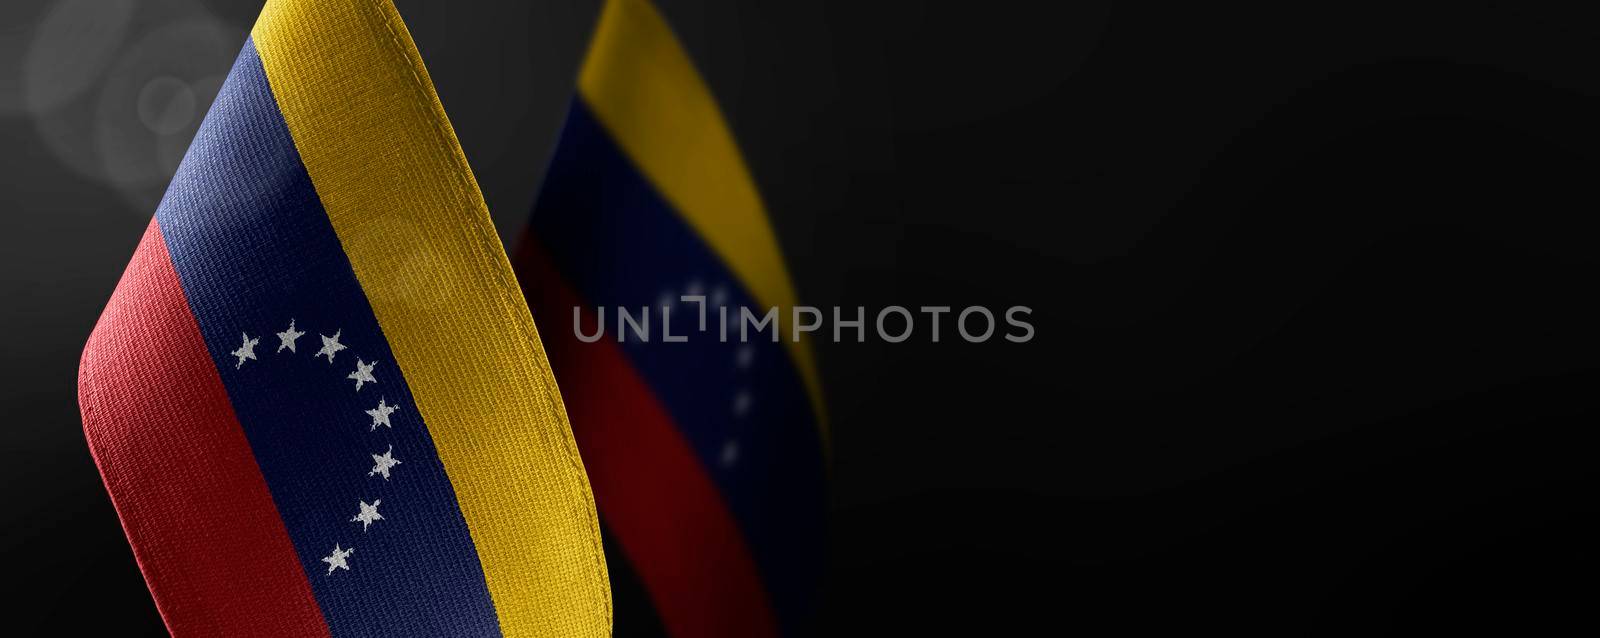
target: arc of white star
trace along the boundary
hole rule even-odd
[[[254,348],[259,341],[259,338],[250,338],[247,333],[242,333],[243,339],[243,343],[240,348],[230,353],[237,358],[236,369],[240,368],[246,360],[255,360],[257,358],[254,352]]]
[[[337,569],[351,570],[347,560],[354,552],[354,548],[342,549],[338,543],[329,556],[320,559],[329,565],[327,574],[331,575]]]
[[[378,520],[383,520],[383,516],[378,513],[377,507],[381,503],[381,499],[376,499],[370,505],[364,501],[359,501],[359,513],[349,522],[361,522],[363,525],[363,532],[366,532],[372,523]]]
[[[740,390],[735,395],[732,408],[733,414],[737,417],[745,416],[751,409],[754,400],[752,396],[748,391]]]
[[[326,356],[331,366],[335,355],[339,351],[346,349],[343,344],[339,343],[339,339],[342,332],[342,328],[331,337],[319,334],[322,340],[322,348],[313,356]]]
[[[384,398],[380,398],[380,402],[376,408],[364,411],[372,417],[372,422],[369,431],[374,431],[380,425],[391,428],[390,415],[399,409],[395,406],[388,406]],[[358,378],[358,391],[360,386],[360,381]]]
[[[296,352],[296,342],[298,338],[306,334],[304,331],[297,331],[295,325],[295,320],[291,319],[290,326],[284,331],[275,334],[280,340],[280,344],[275,352],[280,352],[285,348],[289,349],[292,353]]]
[[[377,362],[367,363],[358,357],[357,369],[346,377],[356,381],[355,389],[359,391],[365,383],[377,383],[377,379],[372,375],[372,371]]]
[[[375,464],[373,468],[369,473],[369,477],[375,475],[381,475],[387,481],[390,477],[390,472],[393,467],[401,463],[401,461],[392,457],[392,445],[390,445],[387,451],[383,455],[371,454]]]

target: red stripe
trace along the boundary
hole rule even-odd
[[[158,226],[152,222],[87,344],[80,367],[79,393],[87,440],[158,609],[173,635],[329,636],[304,573],[188,305]]]
[[[517,270],[550,358],[595,495],[598,508],[650,594],[669,634],[682,637],[757,637],[778,635],[766,591],[740,531],[690,445],[614,341],[578,342],[572,330],[572,308],[582,305],[534,241],[524,238],[517,254]]]

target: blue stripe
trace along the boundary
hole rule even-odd
[[[672,334],[689,336],[687,343],[662,343],[660,310],[653,311],[649,344],[630,338],[623,351],[664,405],[714,481],[746,537],[783,626],[799,628],[815,608],[824,539],[824,470],[816,421],[799,376],[786,349],[764,333],[741,345],[737,330],[738,307],[750,307],[758,316],[765,312],[713,252],[627,160],[580,99],[575,99],[531,220],[532,237],[542,245],[559,271],[587,302],[607,308],[607,338],[616,339],[616,306],[627,306],[638,316],[642,306],[658,307],[663,295],[672,300],[696,287],[701,294],[721,299],[729,309],[729,342],[721,343],[715,306],[708,313],[707,333],[698,334],[698,308],[690,302],[673,308]]]
[[[496,636],[500,631],[480,564],[452,488],[400,371],[318,198],[276,104],[253,42],[247,42],[156,214],[188,300],[329,627],[335,636]],[[369,475],[373,457],[391,447],[400,464],[392,469],[391,480]],[[358,391],[350,378],[358,358],[376,364],[371,374],[379,381]],[[375,429],[367,412],[381,400],[399,409],[391,415],[392,428]],[[314,357],[324,336],[337,332],[347,349],[334,355],[332,362]],[[354,550],[345,569],[330,574],[324,561],[336,545]],[[366,532],[355,517],[361,501],[377,501],[380,516]],[[280,350],[278,336],[292,321],[305,335],[296,341],[296,351]],[[253,359],[235,367],[243,333],[260,339]],[[197,547],[193,560],[228,561]],[[400,257],[408,247],[394,246]]]

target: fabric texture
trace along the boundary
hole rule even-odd
[[[548,361],[469,168],[404,25],[388,0],[270,0],[85,350],[79,382],[86,436],[159,609],[174,635],[604,635],[611,630],[610,594],[592,495]]]
[[[597,522],[579,454],[537,333],[480,194],[415,47],[391,3],[386,0],[347,1],[277,0],[267,3],[253,33],[286,120],[331,221],[415,391],[472,532],[503,625],[507,630],[575,628],[573,623],[611,615]],[[591,538],[582,560],[574,560],[573,538]],[[402,258],[392,248],[405,244],[417,248]],[[361,99],[361,109],[339,108],[352,99]]]

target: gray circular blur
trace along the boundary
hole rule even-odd
[[[162,76],[150,80],[140,89],[137,101],[137,113],[140,120],[150,131],[158,135],[170,135],[179,131],[192,122],[196,114],[197,100],[193,89],[183,80],[169,76]]]
[[[104,178],[137,206],[153,210],[201,121],[200,103],[209,105],[245,35],[209,19],[170,25],[156,29],[120,55],[104,83],[94,115],[94,140]]]
[[[31,118],[43,145],[60,164],[117,190],[134,210],[146,215],[153,211],[244,39],[244,28],[220,22],[194,0],[59,0],[15,32],[30,39],[20,72],[21,84],[19,113]]]
[[[7,0],[0,3],[0,117],[18,113],[24,110],[23,87],[23,61],[32,39],[36,25],[49,7],[49,0]]]
[[[28,110],[34,113],[41,113],[60,106],[89,88],[105,69],[125,37],[135,6],[134,0],[63,0],[52,7],[35,28],[35,35],[23,61],[23,99]]]

